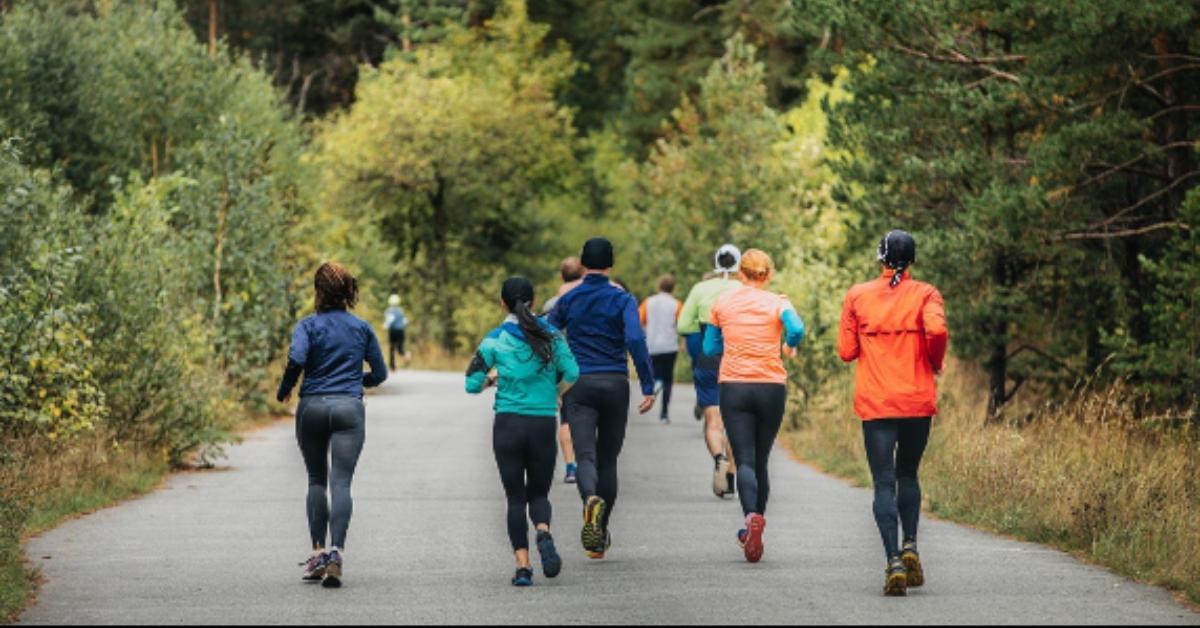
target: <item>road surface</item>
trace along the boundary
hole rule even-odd
[[[1044,547],[997,538],[962,526],[927,520],[922,526],[922,551],[928,574],[928,586],[900,599],[881,597],[883,558],[870,510],[871,493],[817,473],[777,450],[772,462],[772,495],[763,562],[749,566],[733,541],[742,518],[736,502],[716,500],[710,492],[710,462],[691,412],[691,387],[677,386],[673,425],[661,427],[653,415],[632,417],[621,468],[622,493],[611,525],[615,544],[605,562],[588,561],[578,544],[579,504],[574,488],[557,483],[552,495],[558,543],[566,563],[562,575],[525,590],[509,586],[512,564],[504,524],[504,500],[490,448],[491,394],[473,398],[463,393],[461,375],[405,371],[367,399],[367,442],[354,483],[355,511],[346,554],[346,587],[334,591],[299,582],[298,562],[307,557],[306,478],[290,421],[251,433],[219,470],[175,475],[156,493],[66,524],[28,543],[27,550],[46,578],[37,602],[20,620],[29,624],[188,624],[533,623],[715,623],[733,625],[768,623],[883,623],[909,625],[956,623],[1200,624],[1200,615],[1178,605],[1166,591],[1132,582]]]

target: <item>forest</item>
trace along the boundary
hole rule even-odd
[[[850,419],[844,396],[847,372],[833,349],[844,290],[877,274],[874,245],[891,228],[912,231],[920,247],[914,274],[938,286],[945,298],[963,420],[1029,435],[1066,416],[1071,427],[1042,434],[1068,440],[1088,426],[1101,399],[1136,455],[1175,456],[1166,496],[1138,501],[1131,517],[1170,502],[1177,516],[1159,532],[1193,539],[1160,552],[1168,565],[1130,569],[1200,597],[1200,471],[1200,162],[1200,9],[1180,0],[1039,1],[715,0],[0,0],[0,556],[0,579],[20,580],[19,539],[53,496],[106,476],[112,467],[166,469],[217,457],[250,415],[282,411],[268,395],[279,375],[291,325],[311,310],[310,273],[324,259],[340,260],[359,275],[365,292],[359,315],[376,320],[389,293],[401,294],[419,352],[464,355],[496,321],[500,281],[525,274],[548,296],[558,284],[557,262],[600,233],[616,243],[616,274],[641,298],[668,272],[685,291],[710,268],[713,250],[725,242],[767,250],[780,267],[772,288],[790,296],[811,332],[791,369],[793,430]],[[1084,529],[1077,516],[1048,534],[1072,549],[1096,547],[1105,525]],[[18,588],[0,588],[0,619],[15,604]],[[810,435],[809,445],[827,453],[838,449]]]

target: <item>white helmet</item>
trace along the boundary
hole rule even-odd
[[[733,273],[739,271],[741,253],[737,247],[731,244],[725,244],[718,249],[714,257],[714,267],[716,272],[723,273]],[[726,267],[722,266],[720,259],[724,254],[730,254],[733,258],[733,262],[732,266]]]

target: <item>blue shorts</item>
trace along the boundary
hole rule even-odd
[[[719,393],[718,370],[710,369],[693,368],[694,385],[697,399],[697,404],[702,408],[719,406]]]

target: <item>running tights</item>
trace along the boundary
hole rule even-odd
[[[786,388],[784,384],[731,382],[720,384],[720,408],[726,431],[737,466],[737,489],[744,514],[756,513],[765,515],[770,489],[768,466],[769,457],[782,423],[786,400]]]
[[[916,541],[922,498],[918,477],[918,469],[930,435],[931,418],[898,418],[863,421],[864,443],[874,485],[874,498],[873,509],[888,560],[900,555],[898,527],[902,527],[905,540]]]
[[[331,547],[344,548],[353,508],[350,486],[359,456],[363,447],[365,435],[365,408],[361,399],[348,396],[302,396],[297,412],[296,435],[308,474],[307,515],[313,548],[325,547],[327,533],[331,538]],[[327,488],[332,494],[332,501],[327,494]]]
[[[624,443],[628,417],[630,394],[628,375],[616,373],[593,373],[582,375],[564,397],[564,416],[569,425],[577,462],[577,486],[583,501],[595,495],[605,500],[606,507],[601,526],[606,529],[617,498],[618,488],[617,460]]]
[[[548,496],[553,480],[557,455],[557,422],[555,417],[538,417],[507,413],[496,414],[493,429],[493,450],[507,501],[507,529],[514,551],[529,548],[528,521],[532,520],[535,525],[550,525],[552,512]]]

